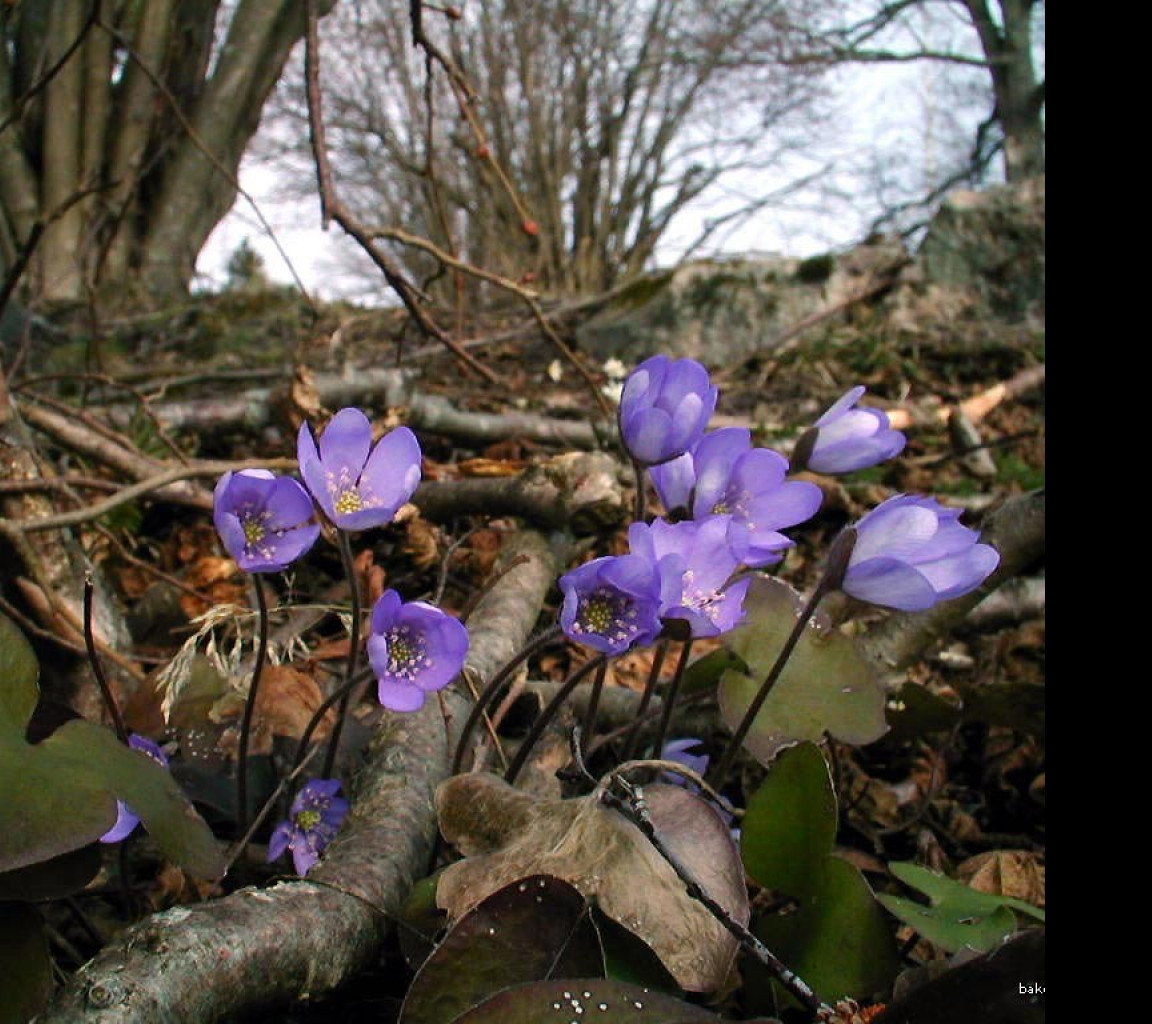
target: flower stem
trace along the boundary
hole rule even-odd
[[[349,686],[355,675],[359,654],[361,619],[360,590],[348,531],[338,529],[337,533],[344,570],[350,585],[351,618],[348,659],[346,663],[343,693],[325,757],[321,777],[327,779],[334,778],[333,773],[344,723],[350,706],[353,687]]]
[[[258,642],[255,662],[241,725],[237,770],[237,808],[236,812],[237,836],[243,836],[247,830],[248,816],[248,799],[247,786],[249,741],[257,695],[267,651],[268,633],[268,613],[264,585],[260,575],[253,573],[252,577],[258,608]]]
[[[601,654],[587,662],[574,671],[539,715],[522,743],[505,774],[505,781],[510,784],[514,784],[515,780],[526,761],[530,752],[560,708],[583,679],[607,660],[607,655]]]
[[[86,571],[84,583],[83,606],[83,624],[85,643],[90,664],[112,721],[114,729],[120,741],[126,745],[129,741],[129,734],[107,679],[96,649],[93,627],[93,607],[94,585],[91,573]]]
[[[646,513],[646,488],[645,467],[637,460],[633,458],[632,463],[636,481],[635,522],[644,522]]]
[[[667,736],[676,700],[694,641],[690,635],[683,643],[675,671],[667,692],[664,697],[664,703],[663,712],[654,739],[654,756],[659,758]]]
[[[554,626],[532,639],[496,673],[475,701],[462,729],[453,759],[450,774],[455,775],[461,773],[464,758],[471,735],[482,716],[508,678],[517,667],[533,655],[557,640],[562,633],[561,627]]]
[[[291,774],[295,775],[300,766],[304,762],[312,735],[318,727],[327,711],[356,687],[368,681],[371,677],[371,668],[366,668],[360,672],[351,680],[343,684],[331,694],[317,707],[303,733],[297,747]]]
[[[600,699],[607,672],[607,661],[605,660],[600,664],[593,681],[593,688],[588,701],[582,728],[582,735],[589,737],[594,736],[596,721]]]
[[[717,791],[721,789],[740,749],[755,719],[780,676],[787,662],[807,627],[809,621],[823,597],[837,586],[833,577],[826,575],[821,580],[799,615],[785,643],[740,722],[715,769],[709,773],[708,781]]]
[[[670,642],[668,638],[663,637],[658,641],[651,669],[638,705],[634,723],[628,734],[620,758],[621,763],[632,760],[636,749],[644,718],[656,688]]]

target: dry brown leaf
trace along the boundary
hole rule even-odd
[[[440,561],[441,543],[441,533],[435,525],[421,518],[414,518],[407,525],[403,549],[417,567],[424,569],[432,567]]]
[[[716,991],[726,980],[739,944],[711,913],[687,894],[685,885],[637,827],[593,796],[567,800],[546,800],[519,791],[492,774],[455,776],[438,787],[436,802],[442,833],[468,858],[446,868],[437,887],[437,904],[455,920],[504,885],[533,874],[549,874],[567,881],[650,946],[684,990],[700,992]],[[749,907],[738,853],[725,823],[710,805],[682,788],[657,784],[644,789],[648,807],[659,836],[706,890],[740,924],[748,923]]]
[[[298,739],[302,736],[313,715],[324,699],[324,695],[313,677],[288,665],[270,665],[265,667],[257,697],[255,715],[257,722],[273,734]],[[330,708],[321,721],[314,734],[317,739],[325,738],[336,715]]]
[[[288,395],[290,406],[290,418],[294,428],[298,429],[301,423],[306,420],[314,422],[324,418],[325,410],[315,383],[314,375],[309,368],[299,364],[295,367]]]
[[[1045,869],[1036,854],[1026,851],[996,851],[983,853],[965,860],[957,866],[958,877],[972,888],[986,893],[1017,898],[1040,907],[1045,906]]]

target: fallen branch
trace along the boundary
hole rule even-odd
[[[1041,363],[1023,370],[1008,380],[1000,383],[964,401],[957,407],[971,423],[979,422],[1001,403],[1025,393],[1043,384],[1045,379],[1045,364]],[[947,423],[952,413],[952,406],[941,405],[929,410],[913,406],[888,410],[889,423],[893,429],[903,430],[915,425],[939,423]]]
[[[364,368],[337,374],[317,374],[311,383],[321,404],[331,409],[353,404],[400,409],[407,424],[414,429],[447,435],[466,443],[485,444],[516,437],[540,443],[585,450],[609,446],[615,436],[615,422],[559,419],[528,413],[482,413],[459,410],[441,396],[423,394],[414,388],[411,375],[404,370]],[[223,430],[259,428],[275,420],[281,411],[285,392],[283,387],[252,388],[232,396],[209,399],[153,403],[153,412],[166,430],[182,430],[202,436]],[[83,431],[66,432],[42,410],[36,424],[69,446],[78,443],[70,436]],[[126,426],[132,414],[129,406],[111,406],[108,419],[117,427]]]

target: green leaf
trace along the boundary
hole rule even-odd
[[[886,695],[870,664],[850,638],[834,629],[808,624],[749,732],[743,746],[762,763],[768,765],[779,750],[797,740],[817,741],[826,731],[838,739],[857,746],[875,741],[888,730],[885,715]],[[722,718],[731,729],[736,728],[754,699],[796,623],[802,604],[794,589],[774,578],[755,577],[745,600],[746,621],[728,635],[726,646],[748,665],[748,673],[728,668],[721,677],[718,693]]]
[[[166,856],[200,877],[218,877],[224,866],[214,838],[167,770],[142,753],[121,744],[111,731],[81,719],[68,720],[40,743],[28,744],[25,733],[38,698],[35,658],[25,638],[7,619],[0,615],[0,666],[8,671],[0,693],[0,778],[21,779],[20,787],[11,787],[0,802],[0,834],[6,838],[0,852],[0,871],[10,871],[48,860],[93,843],[116,821],[117,798],[131,805]]]
[[[809,898],[802,900],[796,914],[764,916],[752,927],[757,936],[828,1004],[845,997],[865,998],[888,987],[899,965],[890,926],[868,883],[856,867],[834,856],[823,858],[821,877]]]
[[[832,848],[837,828],[837,807],[827,762],[817,747],[808,742],[782,751],[771,766],[766,778],[750,801],[741,826],[741,853],[748,875],[760,885],[797,898],[817,892],[823,876],[823,866]]]
[[[564,1024],[571,1020],[594,1021],[598,1024],[717,1024],[719,1017],[697,1006],[639,986],[596,978],[544,981],[522,985],[500,992],[457,1017],[452,1024],[539,1024],[543,1021],[554,1021]]]
[[[946,952],[955,952],[966,947],[982,951],[990,950],[1016,930],[1015,910],[1042,921],[1045,915],[1042,910],[1015,898],[980,892],[964,884],[911,863],[899,862],[888,865],[893,875],[929,898],[930,906],[901,897],[883,894],[877,897],[889,912]]]
[[[773,763],[764,782],[752,798],[742,823],[741,846],[747,873],[759,884],[797,899],[795,913],[761,916],[752,929],[782,961],[829,1003],[846,996],[865,997],[884,988],[895,974],[897,963],[891,929],[865,879],[856,868],[832,854],[839,816],[829,768],[820,750],[809,742],[782,751]]]
[[[406,996],[400,1015],[401,1024],[448,1024],[493,993],[510,986],[557,977],[603,976],[603,958],[597,933],[590,920],[588,904],[576,888],[557,878],[536,874],[503,887],[475,907],[452,928],[418,972]]]
[[[0,729],[11,728],[22,732],[31,717],[38,699],[38,665],[34,652],[24,635],[7,616],[0,612]]]
[[[23,904],[0,904],[0,978],[4,979],[0,996],[0,1024],[24,1024],[44,1009],[52,992],[51,961],[41,915],[36,908]]]

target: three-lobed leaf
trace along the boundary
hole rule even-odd
[[[946,952],[955,952],[965,947],[981,951],[990,951],[1016,930],[1016,911],[1040,921],[1045,919],[1044,911],[1017,898],[982,892],[965,884],[911,863],[897,862],[889,865],[889,869],[896,878],[925,895],[930,901],[928,905],[902,897],[883,894],[877,897],[889,912]]]
[[[888,730],[885,715],[886,694],[870,663],[851,638],[837,630],[808,624],[752,725],[743,745],[761,764],[769,765],[779,750],[799,740],[816,741],[826,732],[846,743],[857,745],[873,742]],[[799,597],[790,586],[774,578],[755,577],[745,599],[746,619],[726,637],[726,646],[746,664],[748,672],[729,667],[721,674],[718,692],[721,714],[728,727],[735,729],[752,703],[796,623],[802,605]]]

